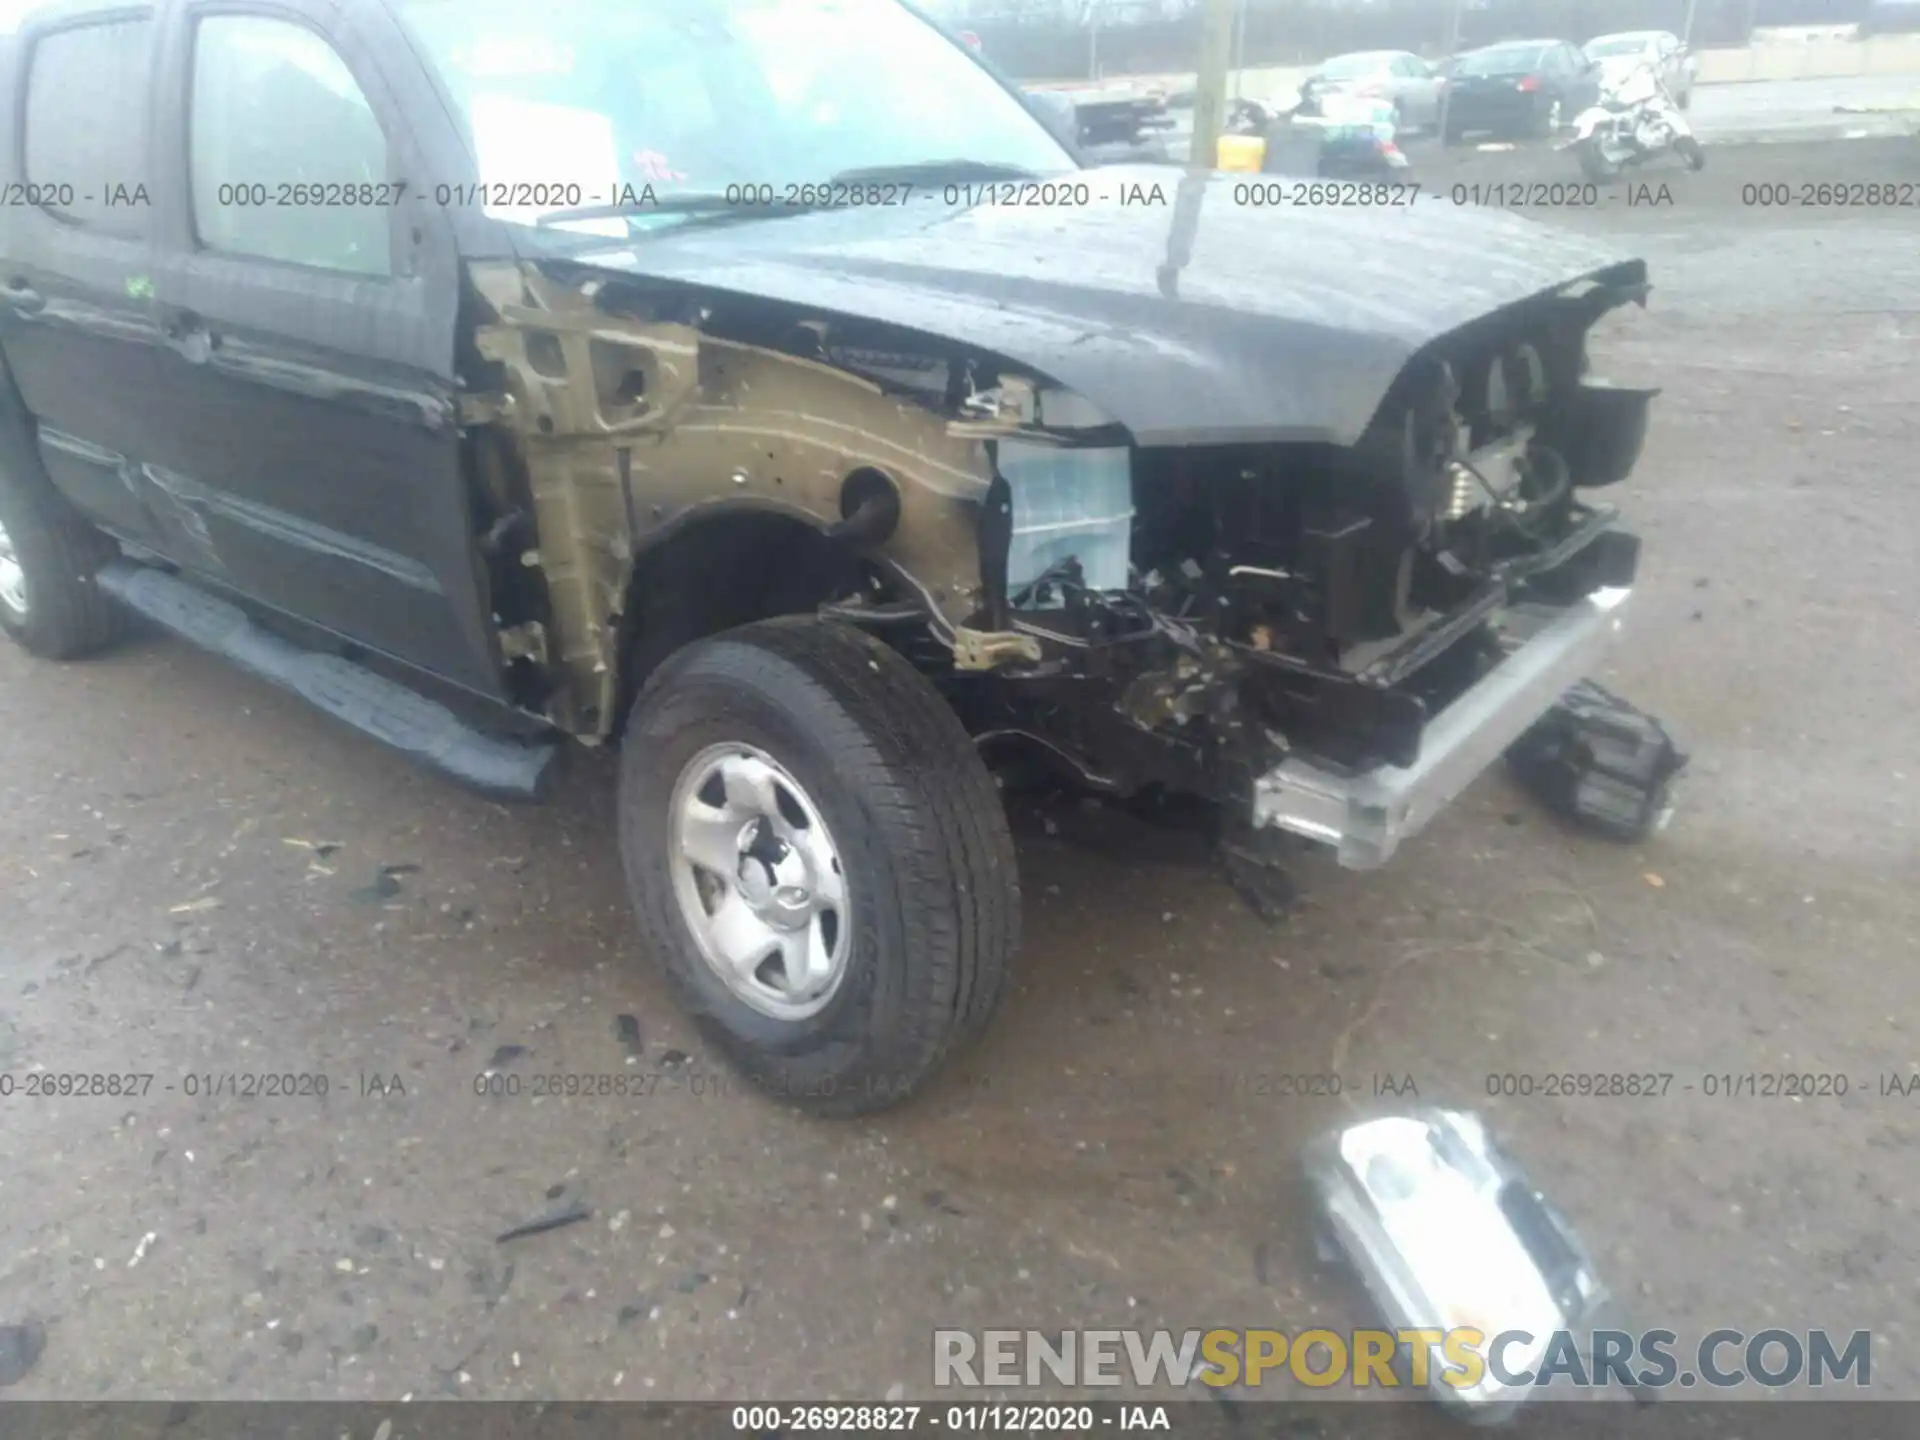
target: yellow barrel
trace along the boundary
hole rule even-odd
[[[1219,137],[1217,152],[1217,168],[1222,171],[1259,173],[1264,163],[1267,148],[1265,138],[1257,135],[1238,135],[1230,134]]]

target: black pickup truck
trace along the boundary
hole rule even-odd
[[[985,1024],[1006,992],[1019,941],[1019,883],[994,767],[1045,765],[1098,792],[1200,796],[1240,840],[1304,835],[1358,868],[1378,864],[1549,711],[1611,643],[1633,582],[1638,545],[1590,495],[1635,465],[1653,392],[1600,385],[1587,374],[1586,337],[1599,316],[1647,295],[1645,267],[1523,220],[1370,193],[1363,204],[1261,205],[1241,178],[1152,167],[1083,169],[1016,90],[899,0],[115,0],[34,12],[0,46],[0,625],[33,654],[68,659],[107,645],[135,611],[491,795],[535,798],[565,742],[620,745],[620,841],[644,948],[722,1048],[769,1089],[831,1114],[899,1100]]]

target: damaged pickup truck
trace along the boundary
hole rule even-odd
[[[1247,208],[1230,177],[1160,168],[1084,169],[1021,96],[898,0],[278,0],[269,12],[198,0],[35,13],[1,51],[0,182],[19,196],[0,237],[0,623],[32,653],[71,658],[109,643],[134,610],[491,795],[534,798],[564,741],[620,745],[619,842],[645,946],[720,1048],[768,1089],[827,1114],[873,1109],[906,1096],[986,1023],[1007,990],[1019,935],[1019,882],[994,766],[1043,764],[1101,793],[1194,795],[1216,807],[1224,841],[1258,862],[1283,835],[1374,867],[1561,703],[1613,639],[1634,579],[1638,544],[1590,494],[1627,476],[1642,447],[1651,395],[1590,377],[1586,338],[1599,317],[1647,296],[1645,268],[1524,220],[1433,205]]]

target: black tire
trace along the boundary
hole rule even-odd
[[[623,741],[619,806],[622,858],[641,929],[681,1002],[712,1043],[761,1088],[814,1114],[848,1116],[880,1110],[907,1098],[984,1029],[1006,996],[1019,937],[1020,895],[1011,835],[996,786],[961,725],[936,690],[895,650],[853,628],[804,616],[757,623],[690,646],[661,666],[636,702]],[[806,790],[845,859],[852,923],[844,977],[820,1013],[796,1021],[765,1015],[734,993],[705,959],[674,890],[672,795],[684,769],[707,747],[731,742],[752,746],[776,760]]]
[[[1697,172],[1706,166],[1706,156],[1703,148],[1697,138],[1690,136],[1685,136],[1676,141],[1675,148],[1690,170]]]
[[[108,646],[125,632],[128,615],[93,581],[101,566],[118,555],[118,546],[82,518],[41,476],[0,473],[0,521],[25,580],[25,614],[0,597],[0,628],[30,653],[51,660],[72,660]]]

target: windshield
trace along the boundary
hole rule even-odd
[[[1467,76],[1513,74],[1536,69],[1544,57],[1546,47],[1535,45],[1494,48],[1470,53],[1460,58],[1456,73]]]
[[[1329,60],[1320,68],[1320,74],[1326,78],[1338,80],[1360,78],[1377,73],[1387,67],[1389,57],[1382,53],[1363,53],[1336,57]]]
[[[642,193],[664,208],[697,196],[722,197],[738,186],[783,196],[789,186],[818,185],[846,172],[962,160],[1038,173],[1066,170],[1075,162],[1039,121],[962,50],[894,0],[402,0],[400,12],[457,103],[478,168],[477,207],[501,218],[533,225],[543,214],[632,201]],[[575,221],[570,228],[624,234],[624,221]]]
[[[1584,50],[1589,57],[1600,58],[1642,55],[1650,49],[1649,37],[1630,36],[1598,40],[1589,43]]]

